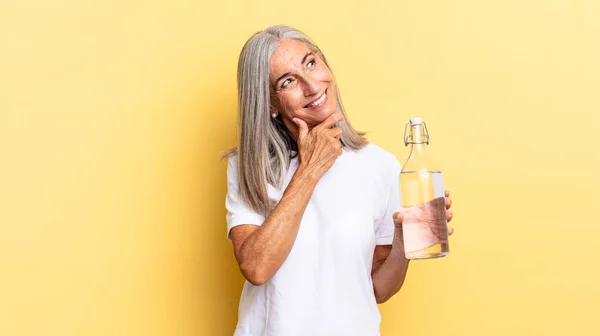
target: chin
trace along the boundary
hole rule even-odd
[[[300,117],[303,119],[313,125],[314,127],[325,120],[337,111],[337,100],[332,101],[334,102],[329,102],[326,107],[324,107],[318,110],[304,109],[302,114],[306,117]]]
[[[315,126],[324,121],[330,116],[334,113],[332,111],[328,109],[327,110],[321,111],[312,111],[312,113],[306,115],[306,119],[308,120]]]

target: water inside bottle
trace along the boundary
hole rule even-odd
[[[403,230],[405,252],[407,259],[417,259],[443,257],[448,254],[449,249],[446,220],[445,200],[443,180],[441,172],[437,171],[419,170],[421,171],[403,171],[400,175],[400,179],[402,194],[402,204],[404,209]]]

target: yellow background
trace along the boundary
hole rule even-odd
[[[432,139],[431,152],[443,169],[447,188],[453,193],[456,231],[448,258],[413,262],[403,291],[381,306],[383,336],[402,335],[599,335],[600,270],[598,266],[600,138],[600,4],[596,0],[397,1],[140,1],[82,1],[2,0],[0,8],[0,335],[232,335],[242,281],[225,234],[225,165],[217,156],[236,143],[236,60],[243,43],[255,31],[280,22],[294,26],[311,35],[332,62],[351,121],[374,142],[404,159],[408,153],[401,140],[406,119],[420,115],[428,124]]]

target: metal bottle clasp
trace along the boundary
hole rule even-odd
[[[423,128],[424,126],[423,133],[425,140],[424,142],[416,142],[411,138],[410,133],[407,135],[408,128],[412,126],[410,123],[406,123],[404,134],[404,138],[405,146],[407,146],[410,144],[425,143],[429,145],[429,141],[430,141],[429,135],[426,124],[425,122],[422,122]]]

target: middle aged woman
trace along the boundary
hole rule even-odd
[[[229,154],[228,177],[228,191],[226,201],[228,231],[241,272],[247,280],[240,299],[239,318],[234,336],[340,335],[345,336],[379,336],[380,316],[377,304],[386,301],[401,288],[409,263],[404,254],[401,224],[403,219],[398,182],[401,165],[392,154],[366,140],[363,134],[355,131],[346,118],[336,81],[323,53],[305,34],[288,26],[273,26],[252,36],[241,50],[238,67],[239,129],[238,147]],[[451,201],[446,191],[446,209],[450,208]],[[453,219],[450,210],[446,210],[447,220]]]

